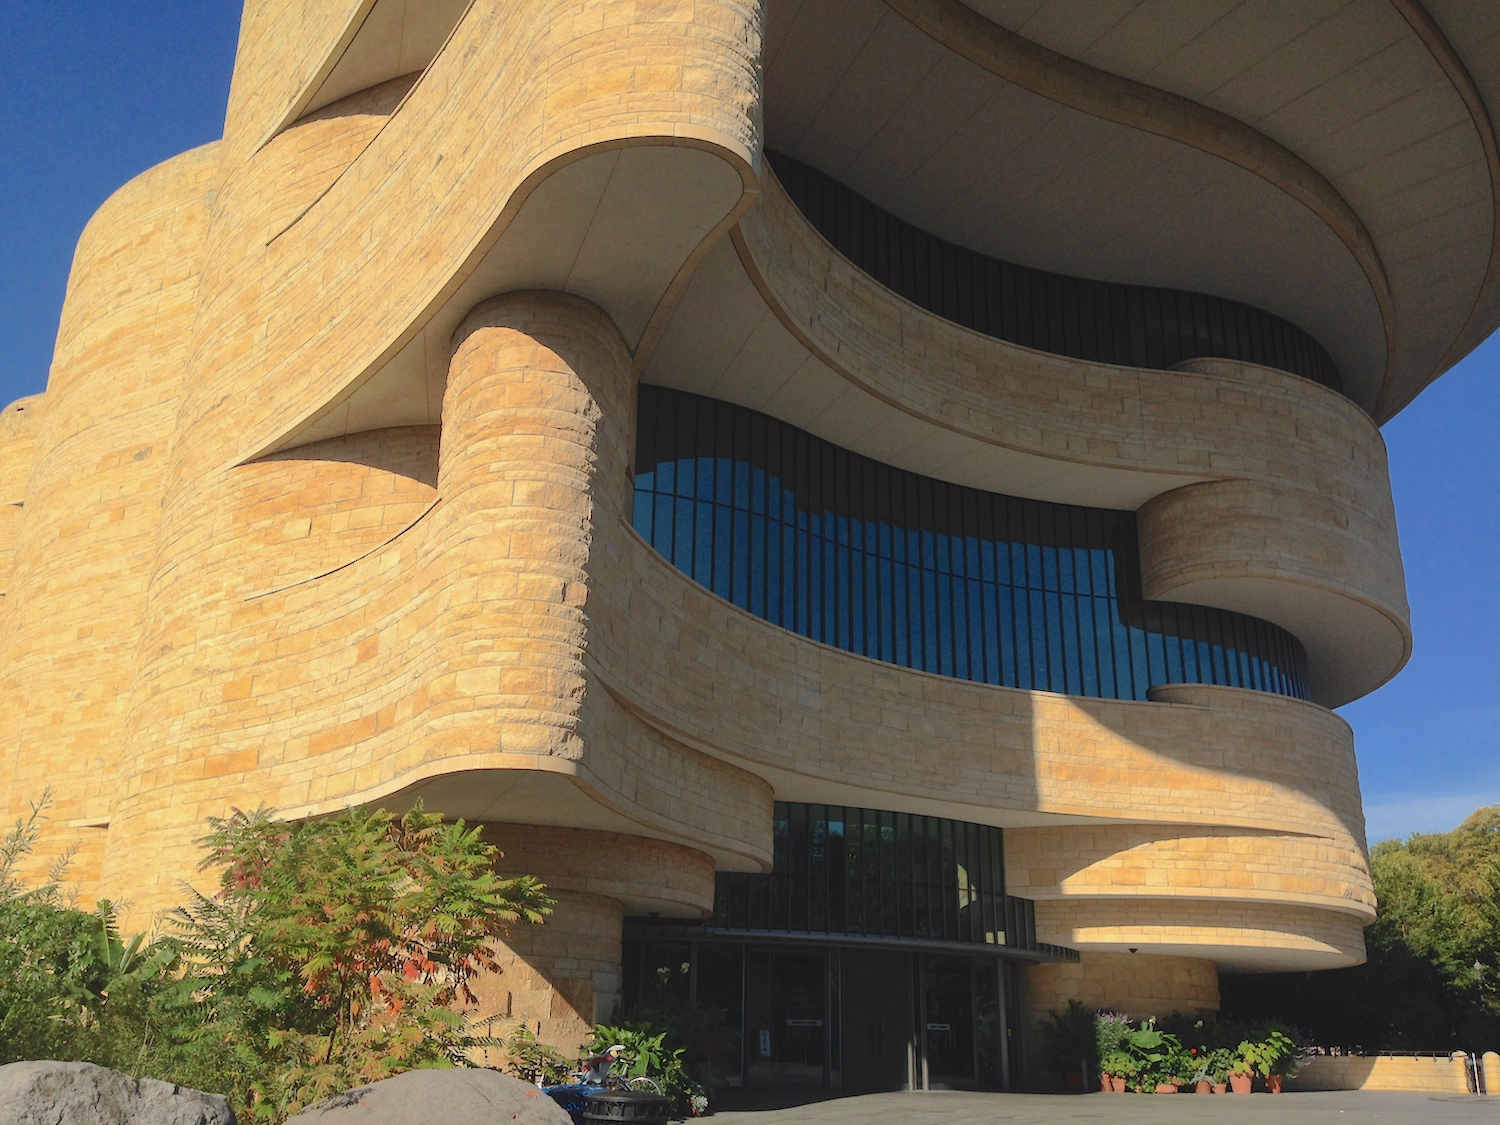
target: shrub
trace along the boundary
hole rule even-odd
[[[211,820],[202,866],[220,868],[219,892],[212,898],[194,892],[192,904],[176,913],[171,945],[184,967],[174,1011],[198,1015],[182,1041],[188,1048],[223,1042],[234,1059],[235,1092],[256,1120],[275,1121],[333,1093],[413,1068],[464,1065],[468,1051],[498,1042],[471,1030],[461,1008],[476,1003],[469,984],[478,971],[499,971],[490,948],[513,924],[537,924],[553,904],[535,878],[503,878],[493,871],[498,852],[474,830],[425,812],[420,804],[404,815],[355,809],[327,819],[290,824],[274,821],[266,810]]]
[[[24,889],[16,867],[34,848],[47,796],[0,843],[0,975],[0,1062],[42,1058],[89,1061],[228,1095],[243,1122],[276,1122],[322,1096],[415,1067],[465,1065],[469,1050],[495,1042],[470,1027],[463,1010],[475,1001],[470,986],[475,973],[498,969],[489,946],[513,925],[538,923],[552,905],[538,881],[495,875],[496,850],[460,822],[449,824],[418,806],[404,815],[354,809],[332,818],[294,824],[278,823],[266,810],[210,821],[204,866],[221,869],[216,896],[197,895],[172,918],[173,934],[154,943],[120,937],[113,906],[103,901],[91,915],[64,904],[59,888],[62,864],[38,888]]]

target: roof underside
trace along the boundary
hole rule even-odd
[[[1434,0],[1309,0],[1293,5],[1237,0],[770,0],[766,53],[766,143],[812,165],[923,230],[995,257],[1074,276],[1211,293],[1265,309],[1307,330],[1333,354],[1349,396],[1383,422],[1500,324],[1496,285],[1496,148],[1486,103],[1500,96],[1500,5]]]

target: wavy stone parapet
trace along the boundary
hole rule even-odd
[[[759,147],[757,57],[761,8],[748,0],[706,0],[689,5],[635,3],[599,5],[570,0],[475,0],[446,44],[381,128],[292,225],[268,243],[262,233],[280,211],[267,167],[282,167],[275,143],[253,150],[229,141],[221,178],[226,204],[210,239],[193,363],[195,393],[183,411],[178,473],[197,475],[259,453],[350,391],[400,351],[468,277],[543,183],[590,152],[623,147],[690,147],[705,150],[747,178]],[[242,50],[235,83],[249,92],[262,78],[275,87],[284,52]],[[268,35],[297,35],[295,19],[279,32],[270,8],[249,18],[246,36],[265,23]],[[236,399],[232,429],[219,414],[226,397]],[[230,134],[237,135],[237,104],[232,98]]]
[[[765,782],[645,727],[600,686],[585,661],[596,594],[609,564],[593,529],[622,521],[632,412],[630,360],[617,331],[603,314],[573,297],[523,294],[489,303],[470,316],[456,344],[445,404],[435,503],[412,519],[416,497],[401,501],[375,548],[328,571],[268,592],[246,585],[246,559],[268,549],[267,527],[310,520],[332,528],[341,509],[376,521],[379,504],[347,499],[354,481],[389,495],[392,460],[420,458],[418,435],[398,430],[346,440],[347,461],[290,455],[205,478],[173,495],[178,537],[153,592],[122,766],[105,870],[106,883],[130,879],[138,912],[170,902],[203,818],[237,801],[263,800],[293,814],[422,792],[451,814],[477,819],[529,819],[689,842],[724,866],[758,869],[768,861],[771,793]]]
[[[1279,903],[1204,902],[1161,899],[1057,900],[1037,904],[1037,934],[1083,949],[1118,951],[1131,948],[1169,955],[1208,955],[1223,969],[1267,971],[1337,968],[1358,964],[1364,961],[1363,919],[1347,913]]]
[[[1110,366],[1036,352],[959,327],[896,296],[836,252],[809,224],[781,188],[768,178],[760,204],[736,229],[742,258],[777,315],[812,352],[851,383],[908,415],[1001,453],[1018,453],[1076,467],[1072,493],[1045,498],[1091,504],[1099,480],[1128,472],[1143,499],[1157,496],[1258,497],[1258,514],[1274,508],[1278,521],[1256,520],[1220,552],[1190,534],[1190,521],[1144,518],[1141,529],[1142,553],[1150,575],[1146,595],[1219,606],[1266,618],[1292,630],[1307,645],[1315,674],[1314,699],[1335,706],[1374,689],[1397,671],[1410,651],[1410,629],[1384,444],[1377,427],[1357,406],[1332,391],[1292,375],[1236,361],[1193,361],[1172,372]],[[1302,635],[1308,608],[1320,619],[1341,624]],[[1167,576],[1175,572],[1200,574],[1190,590]],[[1239,580],[1246,573],[1259,581],[1253,598]],[[1241,572],[1225,571],[1231,555],[1238,555]],[[1181,536],[1159,544],[1155,540],[1180,527]],[[1184,486],[1208,483],[1214,486],[1196,493]]]
[[[0,800],[7,815],[19,815],[50,786],[54,800],[40,842],[41,856],[76,847],[72,873],[84,900],[97,893],[104,832],[112,814],[120,741],[140,639],[140,621],[155,555],[165,477],[196,303],[198,278],[218,164],[218,146],[210,145],[169,160],[120,188],[90,220],[75,255],[44,409],[23,426],[33,437],[9,449],[5,500],[25,499],[15,524],[14,556],[0,635],[0,711],[10,735],[0,757]]]

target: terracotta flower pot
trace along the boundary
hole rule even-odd
[[[1128,1089],[1128,1079],[1118,1076],[1112,1076],[1112,1091],[1115,1093],[1125,1093]]]
[[[1279,1074],[1272,1074],[1267,1076],[1266,1081],[1266,1087],[1268,1092],[1274,1094],[1278,1094],[1282,1093],[1282,1089],[1284,1076]]]
[[[1248,1074],[1232,1074],[1230,1077],[1230,1083],[1233,1093],[1238,1094],[1247,1094],[1251,1093],[1252,1081],[1252,1076]]]
[[[1112,1075],[1107,1072],[1101,1072],[1100,1081],[1100,1088],[1102,1092],[1112,1092]]]
[[[1223,1083],[1216,1083],[1212,1084],[1212,1093],[1221,1095],[1228,1093],[1228,1086],[1227,1081]]]
[[[1176,1094],[1178,1091],[1178,1085],[1171,1083],[1158,1083],[1154,1091],[1159,1094]]]
[[[1195,1082],[1194,1087],[1194,1092],[1198,1094],[1209,1094],[1213,1092],[1212,1084],[1207,1079],[1200,1079]]]

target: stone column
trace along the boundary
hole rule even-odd
[[[479,987],[482,1017],[496,1017],[495,1033],[503,1035],[518,1022],[526,1023],[542,1041],[571,1055],[596,1023],[611,1019],[621,998],[621,923],[626,914],[697,918],[707,914],[713,903],[714,863],[710,856],[682,845],[619,833],[525,824],[493,824],[485,826],[485,838],[502,848],[501,871],[538,876],[558,904],[540,927],[517,927],[499,954],[502,972]]]

